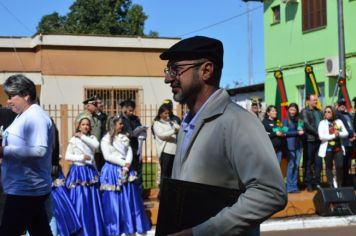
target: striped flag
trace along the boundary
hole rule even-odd
[[[275,105],[277,108],[278,119],[281,121],[285,118],[287,117],[287,113],[288,101],[286,92],[283,78],[283,74],[281,70],[278,70],[274,72],[274,77],[276,78],[277,82],[276,92]]]
[[[338,82],[339,89],[338,98],[339,99],[343,98],[344,99],[346,103],[346,107],[349,112],[353,111],[352,110],[351,104],[349,96],[346,85],[346,80],[344,79],[339,79]]]
[[[313,69],[314,68],[310,65],[306,65],[305,68],[305,96],[307,96],[313,94],[317,96],[318,97],[320,96],[320,91],[318,87]],[[321,104],[319,99],[318,98],[317,106],[317,108],[321,110]]]

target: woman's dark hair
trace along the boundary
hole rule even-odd
[[[35,103],[36,99],[36,88],[34,82],[25,76],[21,74],[17,74],[7,78],[3,85],[5,93],[9,96],[14,96],[18,95],[22,97],[29,96],[29,101],[27,102],[34,103]]]
[[[326,109],[330,109],[332,114],[332,121],[335,121],[336,119],[336,111],[334,107],[329,105],[327,105],[324,109],[323,114],[323,118],[325,118],[325,115]]]
[[[86,119],[87,121],[88,119],[89,125],[89,131],[87,135],[91,135],[91,119],[89,117],[85,116],[83,117],[79,120],[76,128],[76,132],[80,132],[79,128],[81,123],[82,123],[82,121]]]
[[[163,104],[159,107],[156,117],[155,115],[154,121],[159,121],[160,119],[160,115],[164,112],[168,110],[169,112],[170,110],[170,108],[168,104]]]
[[[288,107],[288,121],[289,125],[292,121],[298,121],[299,117],[299,108],[297,104],[295,103],[290,103]],[[289,112],[289,108],[290,108],[293,107],[296,109],[296,113],[294,117],[291,117],[290,113]]]
[[[123,107],[132,107],[134,110],[136,106],[135,101],[128,99],[129,100],[125,100],[120,103],[120,106]]]
[[[264,113],[264,118],[268,119],[269,118],[268,114],[272,109],[276,109],[277,110],[276,106],[272,105],[269,105],[266,110],[265,115]]]
[[[155,120],[153,121],[158,121],[160,120],[160,116],[163,112],[168,111],[170,111],[170,107],[169,104],[162,104],[159,108],[157,114],[154,119]],[[154,129],[153,128],[154,122],[153,123],[151,127],[151,131],[153,136],[155,137]]]

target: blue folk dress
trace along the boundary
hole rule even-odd
[[[58,178],[53,181],[52,186],[52,200],[53,204],[54,214],[56,220],[58,233],[61,236],[69,236],[80,232],[82,228],[74,207],[69,198],[67,189],[65,186],[65,179],[61,170],[58,177]]]
[[[137,177],[136,174],[132,168],[127,169],[123,166],[132,162],[132,151],[127,136],[120,134],[115,137],[111,144],[109,133],[102,138],[101,144],[101,148],[104,158],[106,161],[101,171],[100,179],[102,195],[102,201],[107,235],[135,234],[136,233],[145,234],[151,227],[147,214],[145,210],[139,189],[136,181]],[[122,171],[126,169],[127,175]]]
[[[76,137],[72,137],[69,142],[66,153],[65,159],[73,162],[68,174],[66,181],[66,186],[69,190],[69,197],[73,204],[82,226],[82,231],[79,235],[91,236],[96,235],[105,235],[105,229],[103,219],[103,215],[99,187],[99,178],[98,173],[94,165],[94,155],[95,149],[99,147],[99,143],[95,136],[88,136],[82,135],[80,138]],[[84,154],[91,157],[91,160],[84,160]]]

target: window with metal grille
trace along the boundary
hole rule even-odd
[[[85,88],[85,96],[84,100],[92,96],[96,95],[101,98],[102,101],[104,105],[104,112],[108,114],[110,116],[118,113],[120,108],[120,104],[122,101],[130,99],[130,100],[135,101],[136,105],[136,111],[139,111],[140,100],[139,89],[135,88]]]
[[[326,7],[326,0],[303,0],[302,3],[302,31],[306,31],[326,26],[327,22]]]
[[[272,10],[273,15],[272,24],[275,24],[280,23],[280,5],[273,7]]]

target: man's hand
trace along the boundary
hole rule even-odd
[[[191,227],[190,229],[186,229],[177,233],[167,235],[170,236],[193,236],[193,233]]]

